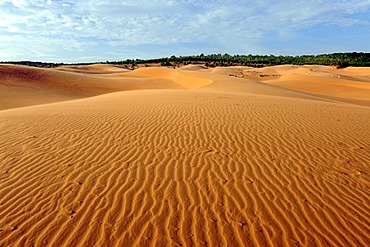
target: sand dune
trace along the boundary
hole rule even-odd
[[[203,65],[188,65],[184,66],[178,69],[180,70],[195,71],[197,71],[208,70],[209,68]]]
[[[143,89],[175,89],[183,87],[169,79],[161,78],[140,78],[126,77],[128,78],[119,77],[117,70],[110,74],[108,66],[99,66],[100,70],[106,72],[95,74],[85,73],[87,66],[75,67],[73,72],[69,71],[62,71],[59,69],[44,69],[10,65],[0,65],[0,110],[5,109],[57,102],[94,96],[112,92]],[[106,76],[113,75],[115,77],[104,77],[102,74]],[[95,70],[97,66],[92,65]]]
[[[286,88],[293,89],[314,94],[318,96],[322,96],[328,98],[339,101],[361,105],[370,106],[370,68],[355,68],[337,69],[333,67],[317,66],[278,66],[273,69],[280,75],[278,79],[265,81],[264,82]]]
[[[66,66],[62,66],[57,68],[57,70],[64,71],[74,72],[78,73],[97,74],[105,74],[116,73],[129,72],[130,70],[122,66],[105,64],[95,64],[91,65],[86,65]]]
[[[193,77],[191,71],[186,71],[186,69],[178,70],[171,69],[167,68],[142,68],[125,75],[129,77],[133,76],[144,77],[154,78],[169,79],[175,82],[185,88],[190,89],[194,89],[203,87],[212,83],[212,80],[200,77],[196,73]],[[193,68],[192,66],[189,68]]]
[[[257,81],[259,76],[234,77],[230,73],[243,73],[252,68],[186,69],[143,68],[135,71],[92,74],[79,72],[32,69],[35,75],[26,80],[17,72],[7,74],[2,70],[2,86],[11,88],[18,99],[23,98],[13,88],[29,81],[24,90],[37,99],[39,88],[69,95],[80,99],[61,102],[23,107],[0,110],[0,246],[369,246],[370,224],[370,107],[333,99],[345,97],[341,94],[326,92],[320,94],[308,87],[298,88],[286,83],[292,78],[300,79],[308,69],[326,76],[332,68],[277,66],[268,71],[260,69],[256,72],[279,74],[279,79]],[[356,85],[367,78],[366,70],[359,72],[348,70],[335,71],[347,79],[327,78],[322,83],[348,83]],[[71,92],[71,84],[76,78],[80,80]],[[354,101],[360,97],[357,91],[352,91]],[[321,83],[314,77],[313,83]]]

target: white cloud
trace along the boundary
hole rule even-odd
[[[45,0],[0,0],[0,36],[8,36],[7,41],[0,44],[2,50],[12,45],[24,52],[24,57],[42,54],[46,57],[56,57],[66,51],[74,50],[94,52],[98,53],[99,46],[103,54],[110,54],[117,49],[135,45],[155,45],[162,46],[167,45],[200,43],[207,44],[215,49],[228,50],[238,52],[252,48],[262,52],[265,48],[260,43],[272,33],[278,34],[277,39],[289,39],[298,30],[311,28],[317,25],[347,26],[368,24],[356,15],[369,13],[370,0],[356,1],[313,0],[309,1],[297,0],[283,0],[279,1],[267,0],[254,1],[226,0],[144,0],[140,1],[132,0],[119,1],[115,0],[96,1],[90,0],[79,1]],[[194,47],[182,47],[181,50],[194,50]]]

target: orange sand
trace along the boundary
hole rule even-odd
[[[124,69],[105,65],[52,69],[37,69],[19,66],[1,65],[0,73],[0,246],[266,246],[370,246],[370,68],[349,68],[341,70],[320,66],[280,66],[258,69],[242,67],[206,69],[197,65],[176,70],[164,68],[143,68],[130,72]]]

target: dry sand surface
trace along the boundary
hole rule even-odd
[[[341,70],[319,66],[282,66],[258,69],[242,67],[207,69],[200,66],[193,66],[180,69],[154,68],[142,68],[131,72],[118,67],[103,65],[49,69],[37,69],[19,66],[2,65],[0,72],[0,246],[370,246],[370,68],[349,68]]]

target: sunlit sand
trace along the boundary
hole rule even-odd
[[[178,69],[164,68],[141,68],[133,71],[111,65],[67,66],[54,69],[43,69],[0,64],[0,246],[246,246],[370,246],[370,68],[350,68],[343,69],[321,66],[279,66],[263,68],[233,67],[208,69],[202,66],[189,66]]]

